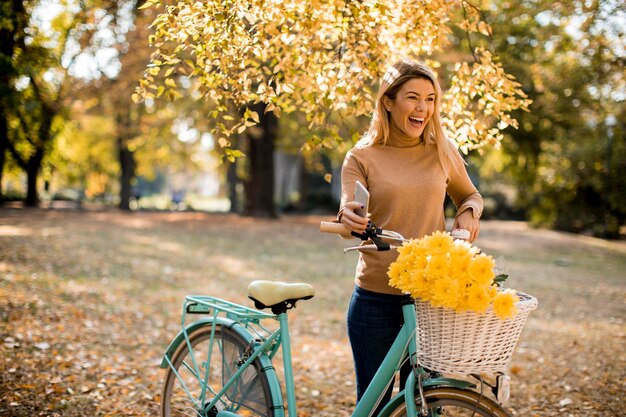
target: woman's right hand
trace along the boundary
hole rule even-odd
[[[355,201],[345,203],[343,212],[341,216],[341,223],[348,229],[353,232],[360,233],[364,233],[370,221],[369,218],[358,215],[355,211],[364,208],[360,203]]]

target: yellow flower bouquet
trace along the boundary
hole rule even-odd
[[[495,263],[492,257],[482,253],[476,247],[465,241],[455,240],[447,232],[437,232],[418,240],[412,240],[398,249],[399,255],[396,261],[391,264],[388,271],[389,285],[411,294],[413,298],[429,301],[434,307],[450,308],[458,312],[467,311],[483,313],[492,305],[495,313],[500,319],[512,318],[517,312],[515,304],[520,299],[513,290],[498,291],[497,287],[503,279],[497,277],[494,271]]]
[[[491,256],[481,253],[479,249],[464,241],[454,240],[450,234],[443,232],[436,232],[421,239],[406,242],[398,250],[399,254],[396,261],[391,264],[388,271],[389,285],[410,294],[415,300],[418,327],[417,340],[419,360],[422,365],[434,371],[465,374],[504,371],[509,362],[527,316],[538,305],[535,297],[509,289],[500,289],[499,285],[507,276],[494,273],[495,262]]]

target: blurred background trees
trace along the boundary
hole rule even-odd
[[[128,208],[185,208],[230,210],[253,215],[274,216],[283,211],[336,208],[341,158],[366,127],[378,76],[395,54],[425,58],[437,67],[447,93],[450,136],[465,150],[487,204],[485,216],[530,220],[537,225],[616,238],[626,222],[626,175],[624,50],[625,6],[620,1],[551,1],[507,0],[415,3],[421,12],[408,29],[399,24],[382,43],[382,31],[392,20],[395,3],[386,1],[335,4],[333,22],[343,29],[326,39],[319,36],[330,14],[316,14],[335,3],[293,2],[293,16],[287,15],[282,34],[245,8],[240,10],[251,31],[237,33],[236,16],[220,2],[187,2],[203,9],[174,10],[135,1],[12,0],[0,4],[0,200],[21,199],[30,207],[63,198]],[[486,95],[489,83],[476,81],[483,73],[499,70],[514,76],[532,103],[528,113],[506,102],[510,99],[523,100],[512,87],[507,96]],[[194,24],[234,29],[210,45]],[[142,78],[143,101],[137,103],[130,97]],[[194,12],[207,19],[214,13],[222,13],[224,19],[211,26]],[[313,51],[319,67],[309,64],[304,53]],[[499,104],[509,104],[503,112],[484,112]],[[295,21],[304,25],[295,33]],[[518,129],[506,126],[517,120]],[[313,13],[309,20],[296,17]],[[223,59],[210,55],[219,50]]]
[[[626,220],[626,176],[618,174],[626,169],[626,143],[624,138],[626,86],[624,75],[624,30],[626,26],[626,7],[620,1],[567,2],[507,0],[492,2],[488,15],[494,32],[494,44],[507,68],[524,86],[524,90],[533,101],[532,112],[515,112],[514,117],[520,121],[520,130],[507,131],[500,150],[472,158],[475,165],[480,168],[482,185],[490,191],[495,213],[511,205],[519,215],[535,223],[564,230],[616,237]]]

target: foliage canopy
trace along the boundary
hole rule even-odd
[[[207,1],[181,0],[162,7],[152,26],[154,31],[149,40],[155,49],[134,98],[138,100],[164,96],[174,99],[181,95],[181,88],[192,86],[197,97],[212,101],[214,110],[209,113],[214,120],[216,140],[230,160],[242,154],[231,148],[232,137],[259,123],[259,115],[249,108],[255,103],[264,103],[266,110],[277,114],[299,111],[305,113],[309,129],[321,127],[324,134],[308,139],[305,148],[333,147],[342,140],[337,125],[329,122],[330,117],[368,116],[374,108],[376,85],[389,64],[401,58],[420,59],[436,68],[441,65],[434,59],[448,44],[452,28],[459,28],[472,36],[490,36],[491,30],[478,7],[465,0],[376,0],[354,1],[322,0],[213,0]],[[510,113],[517,109],[527,109],[529,102],[519,85],[489,50],[472,47],[470,59],[456,62],[443,103],[447,132],[465,152],[487,144],[499,145],[504,127],[517,125]],[[157,7],[159,0],[149,0],[143,7]]]

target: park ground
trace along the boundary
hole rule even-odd
[[[0,208],[0,416],[153,416],[157,414],[163,371],[158,366],[167,343],[179,329],[181,304],[186,294],[213,294],[249,305],[244,289],[252,279],[266,279],[311,282],[316,288],[316,297],[298,305],[291,315],[299,411],[302,416],[348,416],[354,404],[353,368],[345,330],[345,312],[352,288],[355,254],[343,255],[344,240],[317,232],[320,216],[287,216],[277,220],[259,220],[231,215],[182,212],[121,212],[114,210],[52,210]],[[509,271],[508,286],[537,296],[540,307],[530,315],[511,363],[512,393],[509,408],[513,416],[615,417],[626,415],[626,243],[530,228],[523,222],[484,221],[478,245]]]

